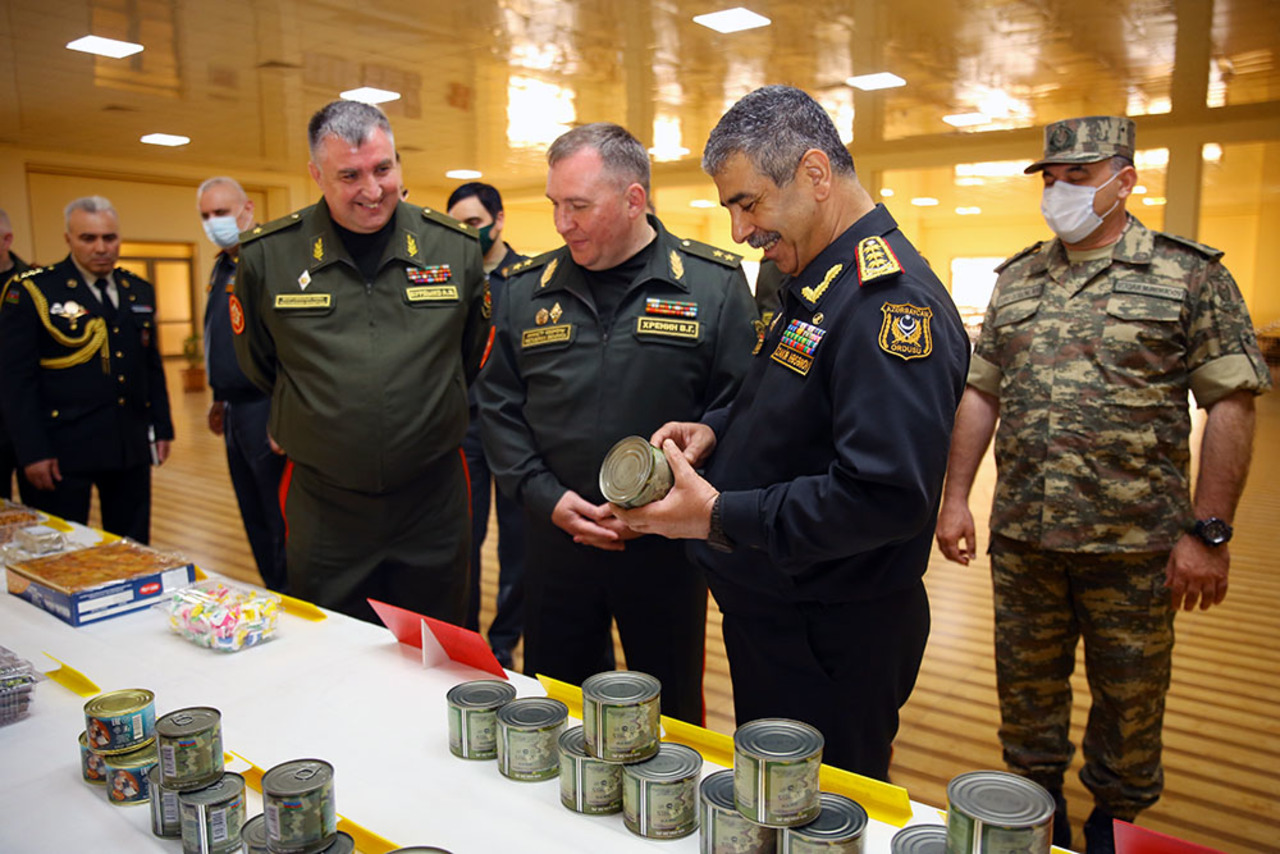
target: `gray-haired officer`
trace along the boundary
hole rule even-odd
[[[24,500],[38,509],[81,523],[88,522],[92,488],[98,489],[103,529],[145,543],[149,541],[151,465],[165,461],[174,435],[162,362],[156,337],[156,298],[152,284],[116,266],[120,252],[119,218],[108,199],[92,195],[72,201],[65,210],[68,257],[56,265],[34,269],[9,280],[0,303],[0,402],[29,490],[24,490]]]
[[[469,529],[465,470],[460,447],[468,424],[466,388],[479,370],[489,335],[489,302],[476,231],[437,212],[401,201],[401,180],[390,123],[380,109],[361,103],[337,100],[318,111],[309,122],[310,172],[324,196],[317,204],[241,235],[240,263],[230,311],[238,358],[247,376],[273,398],[268,432],[290,458],[284,484],[288,575],[291,594],[370,621],[377,619],[365,599],[373,598],[459,624],[466,606]]]
[[[976,470],[994,433],[998,476],[991,519],[997,676],[1002,718],[1000,737],[1008,767],[1050,789],[1058,804],[1054,843],[1071,847],[1062,785],[1074,751],[1069,732],[1072,698],[1069,680],[1080,636],[1093,700],[1083,741],[1085,762],[1079,776],[1096,801],[1084,828],[1089,854],[1113,851],[1112,818],[1130,820],[1157,801],[1162,789],[1161,730],[1178,606],[1208,608],[1226,596],[1231,522],[1247,474],[1254,426],[1254,397],[1271,385],[1245,305],[1218,251],[1176,236],[1149,230],[1124,209],[1138,179],[1134,166],[1135,124],[1125,117],[1098,116],[1058,121],[1045,128],[1045,155],[1026,170],[1043,178],[1042,212],[1056,239],[1029,246],[1002,264],[974,355],[954,434],[937,538],[945,557],[966,564],[978,553],[968,499]],[[1189,495],[1189,390],[1207,414],[1195,497]]]

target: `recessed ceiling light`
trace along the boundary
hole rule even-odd
[[[718,207],[718,203],[712,200],[704,199],[692,199],[689,204],[692,208],[708,209]]]
[[[678,160],[690,154],[690,149],[677,145],[675,146],[655,146],[648,149],[648,153],[660,162],[665,162]]]
[[[96,36],[88,35],[67,43],[66,48],[111,58],[121,58],[135,54],[144,50],[144,46],[140,44]]]
[[[1166,204],[1166,197],[1161,197],[1149,196],[1142,200],[1143,204],[1147,206],[1162,206]]]
[[[476,170],[464,169],[454,169],[446,172],[445,175],[447,178],[461,180],[474,180],[482,177],[482,172]]]
[[[964,206],[955,208],[955,213],[962,216],[971,215],[976,215],[981,214],[981,208],[976,206]]]
[[[925,207],[930,206],[935,206],[939,204],[939,200],[937,198],[929,197],[916,197],[911,199],[911,204],[917,206]]]
[[[380,89],[375,87],[366,86],[341,92],[339,97],[345,100],[357,101],[374,105],[397,100],[401,97],[400,93],[389,90]]]
[[[882,188],[879,192],[880,197],[892,197],[895,195],[895,191],[890,188]]]
[[[164,133],[151,133],[140,137],[141,143],[170,147],[182,146],[191,142],[190,138],[186,136]]]
[[[1142,195],[1148,193],[1148,188],[1144,185],[1139,184],[1134,186],[1132,193],[1136,195]]]
[[[943,116],[942,120],[956,128],[967,127],[971,127],[988,123],[991,119],[986,114],[979,112],[968,112]]]
[[[771,25],[772,20],[742,7],[735,7],[717,12],[697,16],[693,18],[694,22],[721,33],[731,33]]]
[[[883,89],[900,87],[906,85],[906,81],[897,75],[887,72],[874,73],[852,76],[846,79],[846,84],[862,91],[873,91]]]
[[[1221,161],[1223,154],[1223,150],[1220,144],[1216,143],[1208,143],[1203,145],[1202,150],[1202,160],[1209,162],[1216,163]]]

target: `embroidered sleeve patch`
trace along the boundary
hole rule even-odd
[[[240,302],[234,294],[229,297],[228,304],[230,319],[233,332],[237,335],[243,334],[245,327],[245,316]]]
[[[878,341],[880,348],[886,352],[906,360],[927,357],[932,351],[931,325],[932,309],[927,307],[919,307],[909,304],[898,304],[884,303],[881,308],[883,319]]]

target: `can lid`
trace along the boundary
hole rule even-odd
[[[700,782],[700,797],[702,801],[718,808],[736,810],[736,804],[734,794],[734,773],[731,768],[711,774]]]
[[[561,753],[578,758],[591,758],[585,748],[585,733],[582,725],[566,729],[559,737],[558,744]]]
[[[338,831],[335,839],[331,844],[317,853],[320,854],[352,854],[355,850],[355,846],[353,837],[343,831]]]
[[[657,754],[645,761],[624,766],[624,773],[646,780],[659,781],[674,781],[697,775],[701,770],[704,758],[694,749],[684,745],[669,743],[661,743]]]
[[[641,436],[628,436],[617,442],[607,454],[601,466],[599,477],[599,487],[605,499],[620,505],[633,500],[640,495],[653,472],[654,464],[654,448]]]
[[[200,789],[179,793],[179,803],[210,805],[223,803],[243,794],[244,788],[244,779],[240,774],[233,772],[224,772],[221,778],[208,786]]]
[[[332,765],[324,760],[314,759],[298,759],[278,764],[267,771],[262,777],[262,790],[264,794],[281,797],[297,796],[311,792],[332,781],[334,770]]]
[[[795,720],[777,718],[755,720],[738,727],[734,734],[735,749],[750,756],[767,759],[804,759],[821,752],[825,742],[822,734],[812,726]]]
[[[581,685],[584,698],[611,704],[634,704],[657,698],[661,691],[661,683],[657,678],[645,673],[633,671],[606,671],[587,678]]]
[[[864,808],[854,801],[842,795],[823,792],[820,796],[820,813],[811,823],[798,827],[788,828],[786,832],[807,840],[848,841],[859,838],[865,829],[868,821],[868,816]]]
[[[156,733],[162,737],[171,738],[194,735],[208,730],[219,725],[221,720],[221,711],[211,707],[190,707],[169,712],[156,721]]]
[[[84,710],[87,715],[94,717],[115,717],[135,712],[154,702],[154,693],[146,689],[123,689],[98,695],[85,703]]]
[[[266,849],[268,845],[268,840],[265,814],[258,814],[245,822],[241,829],[241,839],[247,849]]]
[[[945,825],[917,825],[904,828],[896,833],[891,839],[891,854],[946,854],[947,832]]]
[[[568,711],[565,704],[557,700],[546,698],[524,698],[511,701],[500,708],[497,714],[499,722],[520,729],[540,729],[554,726],[565,721]]]
[[[124,769],[148,767],[156,765],[158,761],[158,754],[156,742],[152,741],[145,746],[138,749],[124,753],[103,755],[103,760],[108,767]]]
[[[79,742],[81,747],[87,749],[88,747],[87,730],[81,732],[79,736]]]
[[[474,680],[456,685],[448,691],[447,698],[449,703],[462,708],[487,709],[495,709],[515,698],[517,691],[509,682],[497,680]]]
[[[959,775],[951,780],[947,788],[948,806],[987,824],[1011,827],[1025,827],[1044,823],[1052,817],[1055,808],[1052,797],[1041,786],[1026,778],[1004,771],[974,771]]]

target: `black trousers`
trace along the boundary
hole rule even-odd
[[[454,451],[433,462],[419,477],[399,489],[374,495],[337,487],[312,468],[293,463],[286,473],[285,502],[288,580],[292,595],[369,622],[380,623],[366,599],[372,598],[458,625],[464,618],[468,587],[469,525],[464,468],[460,452]]]
[[[570,536],[546,520],[536,520],[526,515],[527,540],[524,669],[530,676],[539,673],[577,685],[595,673],[613,669],[611,622],[616,620],[628,668],[654,676],[662,683],[662,713],[696,724],[703,723],[702,683],[705,651],[706,585],[703,573],[686,559],[683,542],[648,536],[627,542],[624,552],[610,552],[574,543]]]
[[[264,585],[271,590],[288,593],[285,552],[285,528],[280,506],[279,488],[286,461],[284,457],[271,451],[267,438],[267,422],[270,411],[270,399],[265,397],[260,400],[226,403],[224,409],[224,436],[229,472],[249,544]]]
[[[13,485],[15,472],[19,474],[19,481],[21,468],[18,464],[14,447],[5,436],[0,436],[0,478],[3,482],[0,498],[11,499],[13,494]],[[0,432],[4,428],[0,426]]]
[[[37,490],[28,483],[22,490],[25,502],[35,508],[71,521],[88,524],[92,487],[98,490],[103,530],[145,544],[149,542],[149,524],[151,493],[151,466],[144,464],[122,469],[75,473],[62,472],[62,480],[57,482],[53,491]]]
[[[723,630],[733,686],[736,720],[739,725],[761,718],[780,717],[803,721],[817,728],[825,737],[824,763],[887,782],[892,743],[898,729],[899,711],[913,689],[928,636],[930,621],[928,601],[922,581],[904,591],[867,601],[823,603],[762,602],[759,611],[724,611]]]

